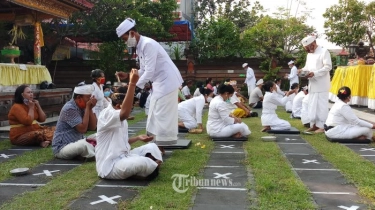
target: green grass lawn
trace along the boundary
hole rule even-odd
[[[90,189],[99,179],[96,171],[94,162],[89,162],[75,168],[56,177],[49,182],[48,182],[46,186],[40,187],[35,191],[25,193],[16,197],[10,202],[1,206],[0,209],[63,209],[73,200],[79,197],[86,190]],[[31,168],[48,161],[54,158],[50,147],[28,152],[16,158],[0,164],[1,168],[0,173],[0,182],[11,177],[9,171],[14,168],[25,167]],[[131,125],[146,118],[143,111],[142,112],[135,115],[135,120],[128,121],[128,124]],[[91,131],[86,133],[89,135],[96,131]]]
[[[292,170],[290,165],[275,142],[262,142],[261,137],[268,134],[260,132],[261,128],[260,117],[256,118],[248,118],[243,120],[250,128],[252,132],[248,142],[244,143],[247,156],[243,163],[253,174],[253,182],[247,184],[248,189],[256,192],[256,197],[249,195],[250,202],[255,204],[253,208],[266,210],[277,209],[316,209],[309,191],[306,187]],[[190,149],[180,150],[174,150],[170,158],[165,161],[161,167],[159,176],[146,187],[137,189],[139,193],[133,200],[120,202],[118,208],[123,209],[188,209],[193,205],[192,198],[197,191],[196,187],[190,186],[186,193],[177,193],[172,189],[173,174],[183,174],[200,177],[214,145],[205,132],[201,134],[188,134],[187,138],[193,140]],[[45,186],[39,188],[35,191],[18,196],[10,202],[0,207],[0,209],[64,209],[74,200],[80,197],[86,190],[90,190],[99,179],[96,174],[95,163],[86,163],[56,177]],[[306,140],[327,160],[340,170],[347,179],[356,186],[363,197],[369,200],[371,204],[375,204],[375,165],[371,162],[366,160],[343,145],[328,142],[322,133],[318,135],[302,135]],[[49,160],[53,159],[51,149],[47,148],[25,153],[21,156],[0,164],[0,181],[10,178],[9,170],[18,166],[32,167]],[[289,118],[289,114],[280,108],[278,112],[280,117],[289,120],[293,126],[301,130],[305,130],[299,120]],[[145,118],[144,112],[136,115],[136,120],[127,122],[131,125]],[[9,144],[0,142],[0,147],[8,148]],[[131,146],[136,147],[144,143],[138,142]],[[204,117],[204,123],[207,119],[207,112]],[[145,132],[140,130],[139,134]]]
[[[313,146],[315,150],[323,156],[325,160],[329,161],[332,165],[342,173],[349,182],[353,184],[358,188],[360,195],[369,200],[369,204],[371,205],[371,209],[375,209],[375,164],[372,162],[362,157],[344,145],[337,143],[332,143],[327,140],[324,134],[316,134],[312,135],[303,135],[302,137],[309,143]],[[281,118],[288,119],[291,124],[295,127],[302,131],[306,129],[302,126],[301,121],[296,119],[290,120],[289,114],[284,111],[279,111],[279,115]],[[372,143],[371,146],[375,146]]]

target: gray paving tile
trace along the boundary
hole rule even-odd
[[[294,168],[300,168],[319,169],[333,169],[333,166],[328,162],[321,157],[323,156],[317,155],[288,155],[288,157],[287,157],[289,161]]]
[[[245,158],[245,154],[243,153],[234,153],[230,154],[226,153],[212,153],[207,163],[208,166],[239,166],[243,167],[244,166],[242,162],[243,162]]]
[[[222,206],[224,205],[208,204],[197,204],[192,208],[190,209],[195,210],[233,210],[241,210],[249,209],[248,206],[244,205],[228,205]]]
[[[285,153],[287,154],[292,153],[307,154],[312,154],[310,155],[317,154],[317,152],[308,144],[282,144],[278,143],[279,148]]]
[[[83,195],[69,206],[69,209],[76,210],[86,209],[95,210],[100,210],[104,209],[109,210],[113,210],[117,209],[117,204],[122,201],[129,200],[133,199],[136,196],[137,192],[136,190],[124,188],[114,187],[94,187],[93,190],[89,191]]]
[[[234,168],[205,168],[203,175],[204,178],[211,182],[210,184],[209,182],[209,187],[218,188],[246,188],[246,182],[248,181],[246,168],[242,167],[238,167]]]
[[[2,205],[13,198],[14,196],[27,192],[34,191],[38,189],[38,186],[0,186],[0,206]]]
[[[336,195],[318,194],[314,194],[314,198],[317,203],[322,203],[326,204],[322,206],[321,205],[319,209],[326,210],[338,209],[345,210],[345,209],[350,210],[363,210],[368,209],[366,205],[362,203],[360,198],[358,196],[348,195]]]
[[[193,208],[195,208],[195,205],[210,205],[214,204],[217,206],[222,206],[221,210],[222,209],[232,209],[228,207],[235,206],[248,206],[249,204],[247,191],[242,191],[222,190],[200,189],[198,191],[194,202],[195,204]]]

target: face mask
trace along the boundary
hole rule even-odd
[[[229,98],[225,100],[227,103],[230,103],[230,98]]]
[[[86,104],[84,100],[83,99],[79,99],[78,102],[77,106],[81,109],[85,109],[86,108]]]
[[[109,97],[110,95],[110,91],[104,91],[104,95],[105,97]]]
[[[128,39],[126,43],[127,47],[131,47],[129,48],[133,47],[136,47],[137,43],[135,36],[131,37],[130,33]]]
[[[207,102],[210,103],[212,99],[212,97],[207,97]]]
[[[99,83],[101,84],[105,84],[105,78],[100,78]]]

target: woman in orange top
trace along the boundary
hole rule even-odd
[[[15,145],[26,146],[39,145],[43,147],[48,147],[52,140],[55,128],[55,126],[51,127],[44,126],[40,126],[38,122],[43,122],[46,120],[46,116],[41,107],[38,101],[33,99],[33,93],[30,87],[26,85],[21,85],[16,89],[14,103],[9,112],[8,117],[9,123],[11,128],[9,136],[12,144]]]

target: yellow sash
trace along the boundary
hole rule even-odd
[[[15,125],[10,125],[11,128],[22,127],[26,125],[21,124],[17,124]],[[39,123],[35,120],[31,123],[33,124],[37,124]]]

